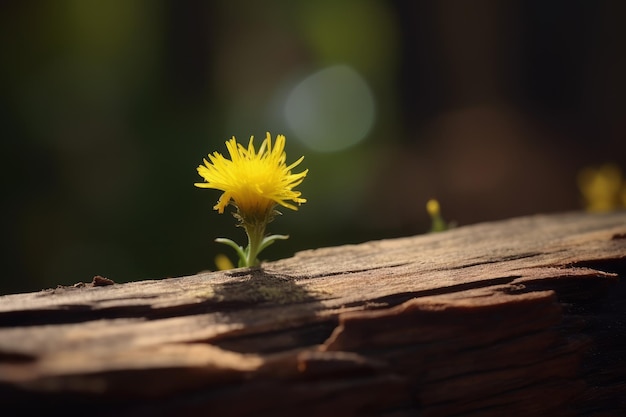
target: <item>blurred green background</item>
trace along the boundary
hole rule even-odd
[[[467,1],[316,0],[282,1],[21,0],[0,2],[0,113],[2,142],[3,244],[0,295],[89,281],[98,273],[118,282],[186,275],[215,268],[214,257],[220,251],[234,258],[232,250],[212,242],[217,236],[246,240],[231,215],[218,215],[212,208],[221,193],[195,188],[197,166],[208,152],[225,152],[224,142],[234,135],[241,141],[282,133],[286,135],[288,164],[303,154],[310,174],[299,188],[308,201],[297,213],[288,210],[269,227],[271,233],[289,233],[291,238],[264,251],[265,259],[285,258],[302,249],[425,233],[431,225],[424,205],[431,196],[440,200],[444,216],[461,225],[528,214],[582,209],[575,176],[584,166],[612,162],[626,168],[626,2],[569,0]]]

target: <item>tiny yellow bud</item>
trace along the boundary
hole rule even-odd
[[[426,205],[426,209],[428,213],[431,217],[436,217],[440,215],[440,206],[439,202],[435,199],[429,199]]]
[[[214,260],[217,268],[219,269],[217,270],[227,270],[234,269],[234,265],[233,264],[229,258],[223,254],[219,253],[221,254],[216,255]]]

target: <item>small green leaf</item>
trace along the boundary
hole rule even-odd
[[[216,238],[215,241],[216,242],[220,243],[225,244],[233,248],[237,253],[239,257],[239,261],[238,264],[241,268],[241,266],[245,266],[245,261],[247,257],[246,251],[240,246],[238,245],[233,241],[229,239],[225,238]],[[241,264],[243,263],[244,265]]]
[[[277,240],[285,240],[289,238],[289,236],[287,235],[269,235],[263,239],[259,248],[259,253],[264,249],[273,243]]]

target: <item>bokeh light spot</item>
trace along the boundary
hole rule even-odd
[[[294,132],[296,138],[302,141],[304,145],[312,150],[320,152],[333,152],[343,150],[364,140],[372,127],[375,119],[375,102],[371,89],[361,75],[347,65],[336,65],[319,71],[308,77],[295,86],[286,99],[285,116],[288,125]]]

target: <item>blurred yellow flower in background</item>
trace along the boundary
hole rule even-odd
[[[447,230],[456,226],[455,222],[447,223],[443,217],[441,213],[441,209],[440,204],[438,200],[433,198],[427,201],[426,206],[426,210],[431,219],[431,227],[430,232],[439,232]]]
[[[226,255],[220,253],[215,256],[215,257],[214,261],[217,268],[217,269],[221,271],[228,270],[235,268],[231,261]]]
[[[614,164],[604,164],[598,168],[592,167],[587,167],[580,171],[578,178],[578,185],[584,199],[585,209],[591,212],[606,212],[615,210],[621,207],[626,207],[626,181],[624,181],[620,167]]]

